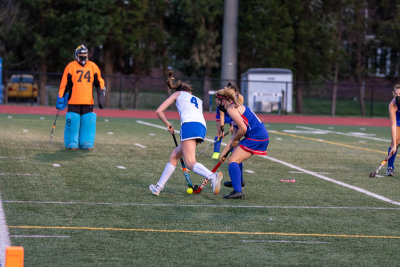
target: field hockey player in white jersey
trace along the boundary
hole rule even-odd
[[[151,193],[158,196],[175,170],[177,164],[182,156],[188,169],[199,175],[211,180],[214,195],[220,192],[221,181],[223,177],[222,172],[214,173],[200,163],[196,162],[196,145],[204,141],[206,133],[206,125],[203,113],[202,100],[192,95],[192,87],[189,83],[185,83],[180,81],[174,82],[173,74],[170,70],[167,84],[171,90],[176,90],[157,108],[156,113],[160,119],[166,126],[168,131],[174,135],[174,129],[172,125],[166,117],[164,111],[175,102],[179,113],[181,121],[180,140],[180,144],[173,150],[161,176],[156,185],[151,184],[149,187]]]

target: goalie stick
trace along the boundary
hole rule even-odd
[[[54,130],[56,126],[56,123],[59,113],[60,110],[57,110],[57,112],[53,125],[51,132],[50,138],[50,142],[52,142],[53,134]]]

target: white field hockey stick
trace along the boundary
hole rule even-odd
[[[393,157],[393,154],[389,154],[381,163],[379,167],[373,172],[370,173],[369,177],[374,178],[379,172],[391,157],[392,155]],[[400,145],[400,144],[399,144],[396,149],[396,152],[397,150]]]

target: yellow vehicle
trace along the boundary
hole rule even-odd
[[[7,85],[6,88],[6,92],[8,99],[8,100],[15,99],[31,99],[36,102],[38,97],[38,85],[35,81],[33,75],[29,74],[14,74],[13,76],[12,74],[10,81]]]

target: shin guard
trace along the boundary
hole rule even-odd
[[[69,149],[76,149],[79,147],[78,143],[79,137],[80,119],[80,115],[74,112],[70,112],[66,113],[66,121],[64,135],[64,143],[66,148]]]
[[[220,153],[218,152],[220,152],[221,142],[222,142],[221,137],[219,140],[218,136],[215,136],[214,143],[214,152]]]
[[[81,117],[80,129],[79,134],[79,148],[82,149],[89,149],[93,148],[94,143],[95,139],[96,129],[96,120],[97,116],[95,113],[91,112],[83,115]]]
[[[234,162],[233,162],[228,165],[229,173],[232,183],[233,188],[236,192],[240,192],[242,191],[241,182],[241,173],[240,168],[238,163]]]
[[[391,156],[388,161],[388,167],[392,167],[394,170],[394,164],[397,153],[397,150],[396,153]],[[391,147],[389,147],[388,151],[388,155],[391,151]]]

